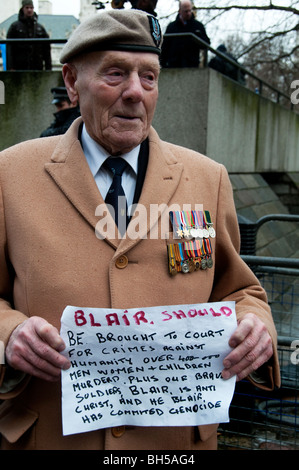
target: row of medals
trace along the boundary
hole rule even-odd
[[[202,228],[190,228],[178,229],[176,233],[179,238],[181,238],[189,240],[194,238],[197,239],[207,238],[212,237],[210,238],[215,238],[216,234],[215,230],[212,225],[205,227],[207,228],[200,229]]]
[[[175,232],[180,239],[190,240],[194,239],[199,240],[211,238],[215,238],[216,234],[214,227],[210,224],[203,228],[199,228],[193,227],[189,228],[179,229]],[[211,254],[210,255],[206,255],[200,258],[189,258],[182,261],[177,261],[174,257],[174,263],[181,264],[181,273],[191,273],[200,269],[205,270],[213,267],[213,262]],[[176,275],[178,271],[175,265],[172,264],[169,258],[169,268],[171,275]]]

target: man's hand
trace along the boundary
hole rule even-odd
[[[273,354],[272,341],[267,329],[264,324],[256,315],[249,313],[240,321],[237,328],[230,338],[229,344],[233,349],[223,361],[224,369],[222,372],[222,376],[224,379],[228,379],[234,375],[237,375],[237,380],[241,380],[263,365]]]
[[[61,369],[68,369],[70,365],[69,361],[60,353],[65,349],[65,345],[56,328],[40,317],[31,317],[16,328],[11,335],[6,350],[6,360],[8,364],[15,369],[51,382],[57,381],[60,377]]]

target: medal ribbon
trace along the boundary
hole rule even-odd
[[[181,271],[181,261],[182,261],[181,259],[180,252],[178,244],[176,244],[175,243],[174,248],[175,257],[177,265],[177,270],[180,271]]]
[[[202,211],[197,212],[199,213],[200,227],[201,228],[203,229],[204,227],[204,223]]]
[[[192,211],[194,222],[196,228],[199,228],[200,227],[198,218],[197,211]]]
[[[191,229],[192,227],[191,216],[190,212],[184,211],[185,220],[189,221],[188,222],[187,229]]]
[[[177,244],[179,245],[180,257],[181,255],[181,261],[184,261],[185,259],[184,251],[183,248],[183,244],[181,243]]]
[[[174,248],[173,244],[170,244],[167,246],[168,250],[169,263],[170,263],[172,267],[175,267],[175,257]]]
[[[211,221],[210,213],[209,211],[205,211],[205,218],[207,222],[208,225],[213,225]]]
[[[201,212],[202,216],[203,227],[206,229],[207,225],[206,217],[205,216],[205,212]]]

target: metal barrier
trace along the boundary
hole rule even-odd
[[[272,392],[264,392],[245,379],[237,384],[230,411],[230,422],[219,426],[219,449],[226,450],[295,450],[299,449],[299,348],[299,305],[299,259],[289,258],[260,257],[250,254],[241,256],[256,275],[267,293],[278,335],[278,347],[281,375],[281,388]],[[248,248],[248,253],[255,252],[255,239],[257,231],[264,223],[273,220],[290,221],[294,222],[299,221],[299,216],[273,214],[262,218],[254,225],[243,219],[239,220],[244,224],[241,231],[241,235],[250,241]],[[247,238],[245,228],[247,224],[250,233]]]
[[[238,214],[238,220],[241,238],[241,249],[240,251],[241,255],[256,255],[256,240],[258,231],[265,223],[273,221],[290,222],[299,222],[299,215],[287,214],[271,214],[262,217],[255,222],[254,222]],[[264,263],[268,263],[268,257],[263,260]],[[276,262],[279,263],[279,259],[277,258]],[[283,261],[284,264],[287,261]],[[252,264],[254,261],[252,259]]]
[[[281,373],[281,388],[272,392],[263,392],[247,380],[237,383],[235,392],[230,411],[230,423],[222,424],[219,429],[219,448],[226,450],[242,449],[271,450],[299,450],[299,365],[299,349],[297,353],[299,342],[299,269],[293,269],[292,274],[286,274],[284,268],[281,273],[279,267],[272,266],[276,268],[275,272],[267,272],[261,267],[256,273],[268,295],[278,333],[278,349]],[[295,261],[299,268],[299,260]]]

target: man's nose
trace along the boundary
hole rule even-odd
[[[126,81],[124,90],[122,95],[123,99],[127,99],[136,102],[138,102],[142,100],[144,95],[144,90],[138,73],[134,73],[129,75],[128,79]]]

